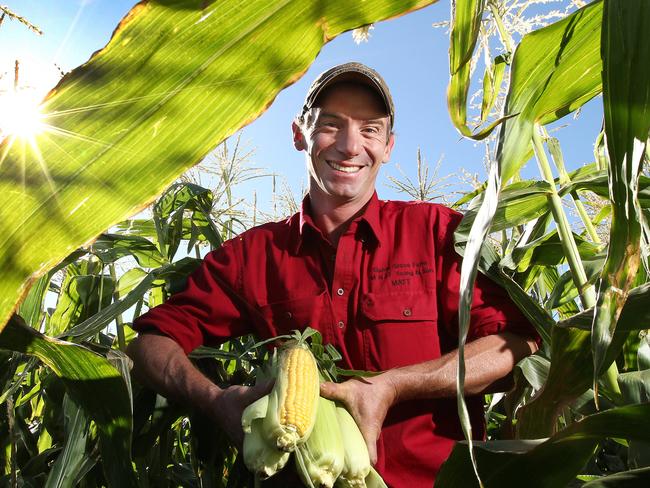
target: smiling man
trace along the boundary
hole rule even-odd
[[[380,201],[374,185],[382,164],[389,160],[393,144],[394,106],[388,87],[377,72],[359,63],[349,63],[327,70],[311,86],[302,109],[292,126],[295,149],[305,151],[310,187],[300,212],[285,220],[253,228],[206,256],[202,266],[189,278],[186,290],[136,320],[134,327],[142,333],[129,349],[139,378],[162,393],[201,408],[240,446],[243,436],[239,422],[243,408],[266,392],[260,387],[235,386],[222,390],[199,373],[185,355],[201,344],[216,346],[233,337],[253,332],[263,339],[311,325],[342,353],[343,368],[382,371],[378,376],[322,385],[321,395],[344,402],[359,424],[376,468],[391,487],[432,487],[437,472],[462,432],[456,411],[455,392],[457,317],[460,259],[454,251],[453,233],[462,216],[443,206],[420,202]],[[503,290],[481,276],[475,287],[469,342],[466,349],[466,393],[474,433],[479,439],[485,435],[481,394],[501,386],[518,361],[536,349],[535,332]]]

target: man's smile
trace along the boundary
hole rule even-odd
[[[339,164],[331,160],[326,160],[327,164],[332,168],[338,171],[341,171],[347,173],[356,173],[360,171],[362,167],[363,166],[347,166]]]

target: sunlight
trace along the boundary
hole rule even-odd
[[[16,137],[24,139],[32,139],[44,130],[43,117],[40,105],[40,101],[32,90],[21,90],[19,91],[10,91],[0,95],[0,140],[6,137]]]

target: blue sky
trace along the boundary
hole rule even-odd
[[[433,28],[432,23],[449,19],[449,3],[444,0],[422,10],[376,25],[368,42],[356,45],[349,33],[343,34],[325,46],[305,76],[295,84],[281,92],[267,112],[243,130],[243,139],[248,149],[256,149],[250,164],[285,177],[296,195],[305,181],[304,156],[292,148],[290,129],[292,117],[301,105],[308,86],[319,73],[335,64],[352,60],[361,61],[377,69],[384,77],[391,88],[396,106],[396,143],[391,163],[385,166],[378,182],[378,191],[381,198],[407,198],[386,186],[386,175],[400,176],[396,163],[413,179],[415,175],[416,152],[420,147],[425,160],[432,166],[442,157],[440,175],[458,174],[462,168],[483,178],[483,146],[461,138],[451,124],[446,106],[445,92],[448,81],[448,34],[444,28]],[[7,6],[40,27],[44,33],[39,37],[17,22],[6,20],[0,28],[0,90],[6,90],[13,77],[13,61],[19,58],[23,71],[21,78],[26,82],[47,86],[57,79],[54,62],[65,72],[87,60],[93,52],[105,45],[117,23],[135,2],[130,0],[21,0],[8,2]],[[577,121],[569,117],[560,124],[571,124],[554,134],[560,138],[568,168],[575,168],[592,160],[592,146],[601,122],[601,101],[597,99],[586,105]],[[270,208],[271,180],[253,181],[239,190],[246,195],[256,189],[260,206]],[[524,171],[524,177],[539,177],[533,160]],[[457,178],[450,178],[450,182],[457,183]],[[37,71],[34,66],[47,67]],[[453,202],[456,195],[448,195]]]

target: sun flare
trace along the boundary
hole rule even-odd
[[[36,94],[30,90],[21,90],[17,91],[10,91],[0,95],[0,140],[6,137],[16,137],[24,139],[31,139],[45,130],[44,119],[40,104],[40,100]]]

